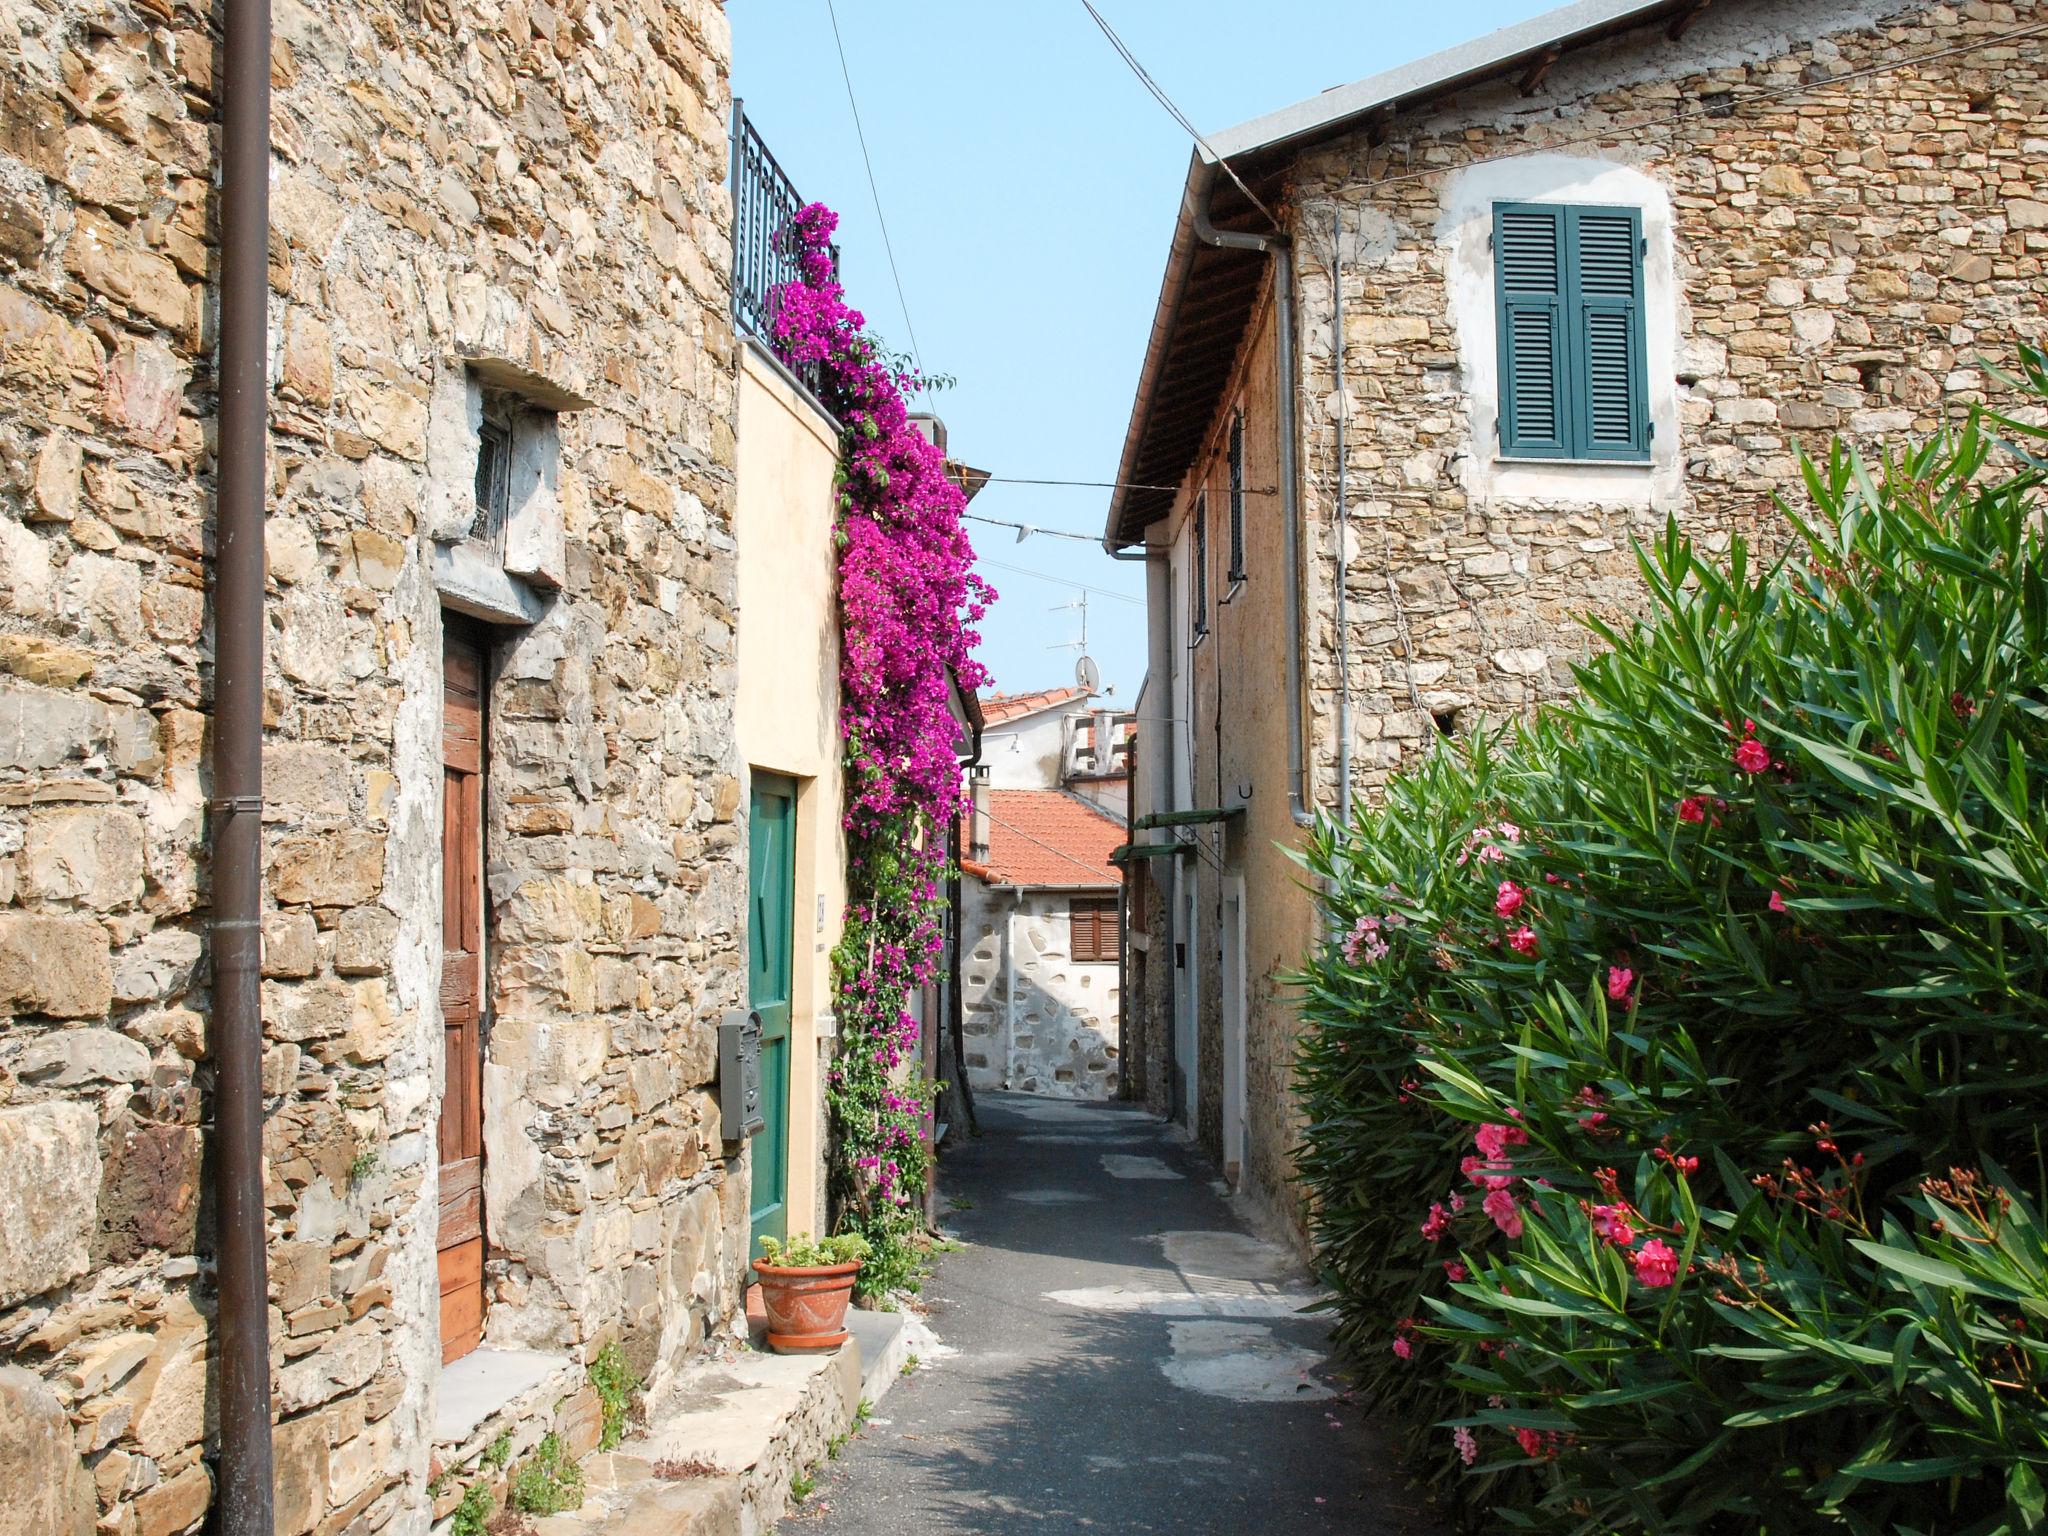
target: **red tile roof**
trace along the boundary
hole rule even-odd
[[[993,725],[1088,697],[1087,691],[1078,687],[1071,686],[1034,692],[1009,695],[996,691],[980,696],[985,725]]]
[[[1114,888],[1122,877],[1108,855],[1126,839],[1123,824],[1080,798],[1055,790],[993,790],[989,791],[990,851],[986,862],[963,857],[962,870],[992,884],[1050,887]],[[963,827],[963,848],[971,848],[971,836]]]

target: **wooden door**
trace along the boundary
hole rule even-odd
[[[749,1257],[758,1255],[758,1239],[765,1235],[782,1241],[787,1235],[786,1203],[789,1108],[788,1099],[792,974],[795,814],[795,787],[789,780],[758,773],[753,776],[750,815],[749,1004],[760,1016],[762,1027],[760,1053],[763,1130],[752,1139],[752,1188]]]
[[[481,1071],[482,1043],[484,706],[487,681],[485,651],[474,632],[456,627],[451,617],[444,642],[443,959],[441,993],[445,1043],[444,1092],[439,1121],[440,1191],[438,1245],[442,1355],[444,1364],[468,1354],[480,1342],[483,1320],[482,1140]]]

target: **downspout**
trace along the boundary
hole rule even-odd
[[[1298,382],[1294,314],[1294,266],[1291,242],[1284,236],[1218,230],[1210,220],[1210,204],[1215,182],[1212,168],[1192,202],[1192,222],[1196,236],[1214,247],[1263,253],[1273,257],[1276,328],[1277,412],[1279,419],[1279,473],[1285,556],[1291,589],[1286,615],[1289,812],[1296,826],[1312,825],[1305,780],[1302,697],[1303,577],[1300,532],[1297,420]]]
[[[1339,827],[1348,833],[1352,815],[1352,753],[1347,602],[1349,537],[1345,430],[1348,413],[1341,256],[1342,212],[1332,209],[1332,268],[1334,356],[1337,402],[1335,433],[1336,473],[1336,544],[1335,617],[1338,672],[1337,713],[1338,735],[1337,757],[1338,767],[1337,802]],[[1412,656],[1406,662],[1412,668]]]
[[[225,0],[220,185],[220,258],[211,831],[212,1054],[214,1063],[214,1147],[218,1313],[213,1343],[219,1358],[219,1442],[217,1528],[222,1536],[270,1536],[274,1524],[261,1062],[260,921],[267,415],[271,21],[270,0]]]

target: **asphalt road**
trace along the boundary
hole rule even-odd
[[[1313,1294],[1287,1253],[1250,1235],[1211,1181],[1214,1174],[1149,1116],[1123,1105],[1082,1106],[1020,1095],[982,1096],[980,1138],[945,1158],[941,1186],[953,1207],[946,1224],[966,1246],[943,1256],[926,1290],[930,1325],[947,1351],[896,1383],[869,1426],[823,1474],[805,1509],[781,1522],[787,1536],[1041,1536],[1057,1532],[1194,1536],[1437,1536],[1438,1528],[1393,1465],[1326,1355],[1326,1325],[1297,1311]]]

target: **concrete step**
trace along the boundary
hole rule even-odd
[[[861,1395],[871,1406],[879,1404],[901,1374],[910,1354],[911,1331],[904,1313],[853,1309],[848,1313],[848,1328],[860,1350],[862,1362]]]

